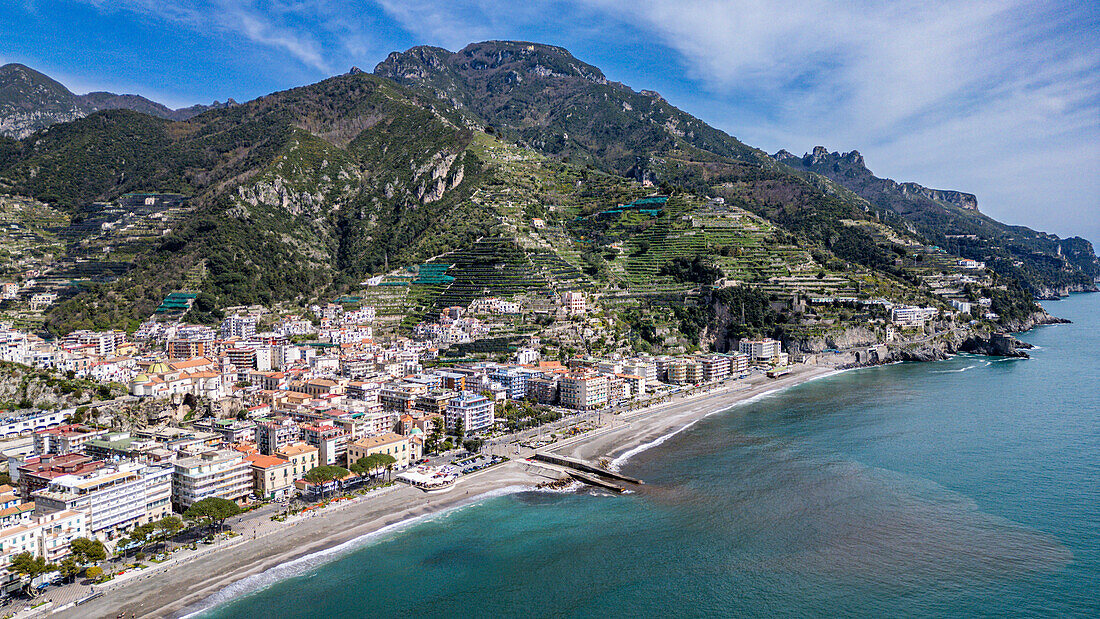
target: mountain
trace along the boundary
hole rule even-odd
[[[561,47],[525,42],[489,41],[470,45],[457,52],[425,46],[390,54],[373,72],[402,84],[428,91],[456,107],[470,112],[483,122],[543,152],[571,160],[591,163],[609,171],[645,180],[650,157],[676,154],[680,157],[701,156],[705,161],[718,157],[761,164],[765,158],[762,153],[673,106],[652,90],[637,92],[620,83],[609,81],[599,68],[581,61]]]
[[[83,95],[76,95],[59,82],[24,65],[12,63],[0,67],[0,135],[20,139],[36,131],[58,123],[73,121],[100,110],[127,109],[162,118],[174,120],[184,120],[210,109],[216,109],[236,104],[231,100],[224,104],[215,101],[212,105],[198,105],[174,110],[140,96],[131,94],[119,95],[107,92],[93,92]]]
[[[154,248],[126,283],[101,292],[113,298],[111,311],[147,315],[168,290],[181,285],[187,271],[200,265],[208,275],[203,289],[225,301],[263,302],[306,297],[343,277],[355,277],[391,260],[408,262],[437,253],[429,247],[456,235],[452,245],[469,244],[491,224],[479,213],[465,213],[458,201],[478,177],[479,161],[465,149],[472,137],[461,116],[386,80],[361,74],[341,76],[177,122],[125,110],[104,111],[33,134],[17,144],[0,174],[0,187],[11,193],[33,196],[77,214],[85,204],[111,200],[131,191],[177,192],[189,196],[193,214]],[[82,321],[95,312],[78,299],[53,314],[57,322]]]
[[[391,54],[375,68],[374,73],[436,97],[461,110],[500,136],[567,162],[582,164],[669,190],[674,188],[702,195],[713,195],[774,221],[848,259],[879,268],[892,262],[891,254],[861,227],[844,225],[840,222],[874,217],[906,234],[899,218],[869,212],[867,204],[844,189],[818,178],[805,179],[761,152],[673,106],[653,91],[636,91],[620,83],[609,81],[598,68],[578,60],[564,48],[528,42],[489,41],[472,44],[457,52],[425,46]]]
[[[681,346],[699,345],[713,320],[711,284],[751,284],[776,303],[793,297],[884,298],[951,309],[943,297],[933,297],[925,278],[958,271],[954,257],[936,248],[902,209],[879,203],[829,176],[781,162],[667,103],[660,95],[617,84],[560,48],[530,43],[485,41],[455,52],[425,46],[390,55],[372,74],[357,71],[178,121],[123,108],[94,112],[14,140],[0,137],[0,193],[30,196],[72,217],[70,226],[56,232],[81,259],[66,290],[81,292],[50,310],[49,327],[55,332],[114,326],[135,327],[174,289],[200,292],[191,319],[214,320],[219,307],[256,303],[297,305],[342,294],[367,295],[388,314],[416,318],[489,294],[520,295],[536,306],[562,290],[587,289],[614,299],[617,319],[649,343],[678,331]],[[960,296],[992,298],[992,310],[1016,325],[1038,310],[1016,282],[992,272],[981,290],[956,290]],[[118,207],[120,227],[99,216],[131,192],[179,193],[187,206],[145,218]],[[81,275],[108,255],[119,256],[107,277]],[[962,195],[921,191],[914,186],[905,191],[924,200],[968,200]],[[64,90],[38,80],[56,109],[65,109]],[[385,278],[385,286],[359,287],[366,277]]]
[[[1072,292],[1096,290],[1096,281],[1100,280],[1100,263],[1090,242],[1079,237],[1064,239],[1024,227],[1003,224],[979,212],[977,197],[964,192],[926,188],[916,183],[900,183],[876,176],[866,167],[864,159],[857,150],[846,153],[830,152],[824,147],[818,146],[800,158],[782,149],[773,156],[776,160],[798,170],[821,175],[852,191],[873,204],[899,214],[921,234],[937,245],[956,255],[985,262],[1000,272],[1022,280],[1034,295],[1041,298],[1056,298]]]

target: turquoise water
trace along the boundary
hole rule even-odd
[[[256,592],[227,591],[209,617],[424,616],[858,616],[1100,616],[1100,295],[1078,295],[1046,306],[1075,324],[1039,328],[1021,337],[1039,346],[1028,361],[965,356],[933,364],[904,364],[854,371],[809,383],[708,418],[624,464],[623,471],[648,481],[640,491],[624,496],[524,492],[496,497],[378,537],[325,564],[287,566],[284,573],[299,573]]]

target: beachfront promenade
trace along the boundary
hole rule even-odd
[[[356,540],[387,527],[395,526],[479,500],[488,493],[517,491],[561,476],[560,470],[525,461],[534,451],[518,444],[540,434],[533,430],[494,441],[489,448],[497,453],[510,449],[512,461],[462,477],[453,490],[429,495],[410,487],[397,485],[280,522],[270,521],[270,516],[282,509],[271,505],[251,513],[240,523],[230,523],[241,535],[215,546],[182,552],[153,569],[102,589],[106,594],[79,607],[63,607],[90,594],[89,588],[79,584],[57,589],[46,595],[55,603],[32,614],[56,613],[58,617],[115,616],[122,612],[146,616],[176,616],[190,610],[228,586],[278,567],[278,577],[287,577],[323,560],[316,553]],[[592,462],[636,452],[708,415],[762,394],[830,374],[835,370],[824,366],[799,366],[789,375],[775,380],[759,375],[726,383],[705,392],[680,396],[648,408],[590,416],[595,429],[556,442],[540,449]],[[557,427],[579,423],[574,417]],[[233,587],[247,589],[247,583]],[[299,559],[308,565],[294,564]]]

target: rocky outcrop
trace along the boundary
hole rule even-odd
[[[898,190],[905,196],[919,196],[942,203],[977,212],[979,210],[977,198],[974,194],[959,191],[934,189],[925,187],[916,183],[907,182],[897,185]]]
[[[1003,333],[995,333],[986,338],[973,336],[966,339],[961,345],[959,351],[990,356],[1027,358],[1030,356],[1020,348],[1030,348],[1030,345],[1020,341],[1010,335]]]
[[[1077,283],[1054,287],[1052,286],[1037,286],[1034,291],[1035,297],[1040,300],[1055,300],[1063,298],[1073,293],[1094,292],[1099,291],[1095,282],[1091,284]]]
[[[1072,321],[1051,315],[1044,310],[1034,312],[1021,320],[1008,320],[1002,321],[1002,326],[1006,332],[1010,333],[1027,331],[1037,326],[1057,324],[1067,324]]]

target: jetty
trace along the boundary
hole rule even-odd
[[[566,469],[569,474],[580,481],[591,483],[590,478],[601,482],[593,484],[602,487],[613,486],[617,492],[623,492],[622,488],[613,484],[609,484],[602,478],[639,485],[643,484],[643,481],[617,472],[602,468],[580,459],[542,452],[537,452],[532,455],[531,459],[555,465]],[[579,476],[575,473],[580,473],[584,476]]]
[[[619,485],[593,475],[574,469],[567,469],[566,472],[569,476],[576,480],[589,485],[597,487],[617,493],[621,493],[625,492],[625,488]]]

